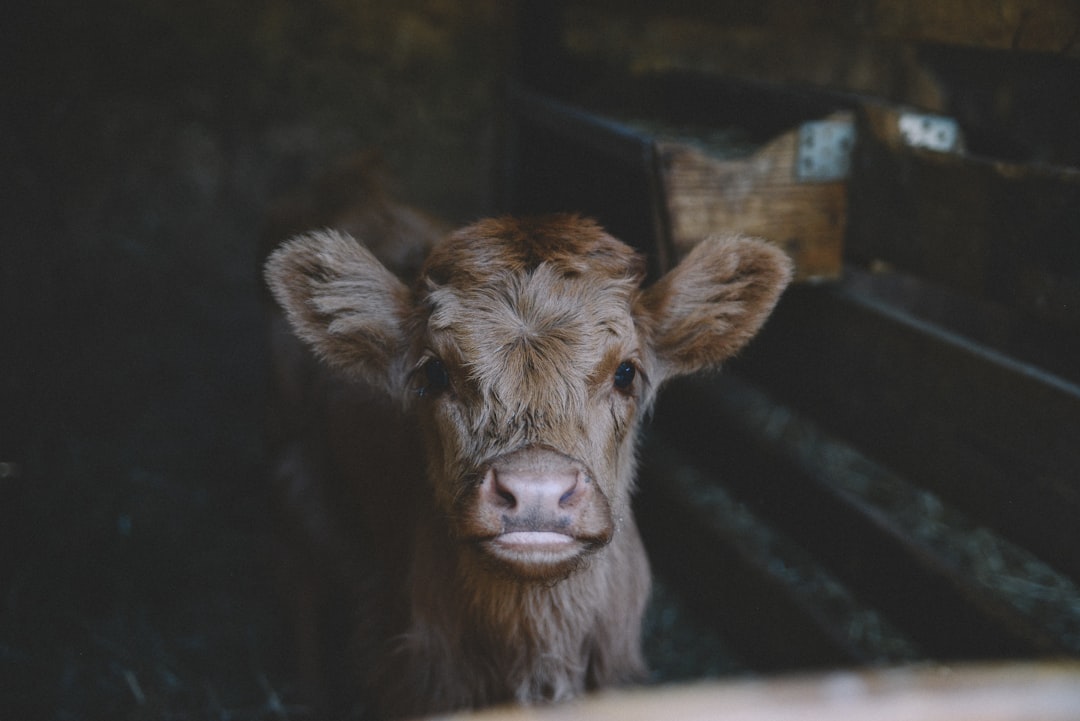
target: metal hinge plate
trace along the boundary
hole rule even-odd
[[[904,113],[899,116],[898,125],[900,133],[905,143],[910,147],[927,149],[938,152],[952,152],[959,149],[960,135],[958,124],[954,119],[949,117],[914,113]]]
[[[822,182],[839,180],[847,177],[850,171],[852,152],[855,140],[855,131],[853,123],[849,120],[824,120],[804,123],[800,128],[796,175],[800,182]]]

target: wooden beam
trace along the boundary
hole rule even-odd
[[[1072,0],[968,0],[944,3],[933,0],[837,0],[821,4],[792,0],[737,1],[712,4],[681,0],[662,3],[614,3],[607,0],[567,0],[562,3],[559,54],[567,63],[559,93],[578,102],[607,97],[636,98],[636,84],[673,76],[691,75],[874,98],[957,117],[989,155],[1080,167],[1080,144],[1075,129],[1080,122],[1080,49],[1080,5]]]
[[[596,215],[618,236],[629,216],[637,219],[636,234],[651,233],[651,243],[639,240],[634,244],[658,257],[657,271],[667,270],[701,240],[718,233],[740,233],[762,237],[785,249],[795,262],[797,281],[833,279],[841,274],[846,214],[846,184],[842,176],[819,180],[799,177],[800,125],[791,126],[764,144],[752,143],[739,128],[692,127],[665,119],[662,109],[653,117],[627,119],[603,114],[519,89],[509,95],[515,130],[513,156],[518,160],[510,172],[515,198],[509,210],[516,212],[563,210]],[[829,124],[850,129],[850,118],[845,114],[828,119]]]
[[[805,549],[726,490],[726,472],[702,471],[692,462],[693,455],[678,450],[658,432],[651,435],[642,452],[641,491],[635,509],[655,571],[670,582],[702,621],[712,626],[739,657],[757,671],[802,670],[853,663],[872,664],[918,660],[926,654],[877,610],[869,607]],[[686,553],[687,548],[709,549],[707,553]]]
[[[714,380],[682,382],[669,388],[657,412],[657,431],[708,472],[735,498],[740,498],[767,522],[781,529],[849,586],[851,594],[868,603],[917,642],[931,658],[963,658],[1069,654],[1080,656],[1080,587],[1030,552],[971,520],[964,511],[872,459],[860,449],[827,432],[807,416],[777,402],[766,393],[728,373]],[[681,472],[680,463],[668,461],[676,474]]]
[[[1080,169],[998,161],[961,152],[936,152],[906,145],[898,127],[904,111],[889,106],[868,104],[857,111],[858,143],[851,186],[848,256],[863,263],[881,261],[972,294],[1009,305],[1077,331],[1080,327]]]
[[[810,676],[782,677],[605,692],[577,701],[547,707],[505,708],[443,716],[460,720],[497,721],[713,721],[911,721],[1076,721],[1080,707],[1080,667],[1076,664],[1010,664],[904,668],[855,672],[833,672]]]
[[[796,262],[796,281],[818,281],[838,278],[842,272],[844,235],[846,230],[847,188],[846,177],[819,180],[799,179],[800,128],[791,128],[744,158],[716,157],[694,142],[665,136],[661,130],[656,140],[672,244],[676,260],[707,236],[722,232],[732,232],[761,237],[783,248]],[[841,114],[826,121],[837,126],[850,126],[851,120],[847,114]]]
[[[795,288],[787,293],[764,330],[731,368],[849,442],[1031,550],[1048,563],[1080,580],[1080,490],[1075,482],[1080,460],[1080,386],[913,316],[889,304],[841,286],[825,288]]]
[[[936,0],[869,0],[860,4],[866,12],[863,16],[866,32],[877,36],[919,43],[939,43],[1001,50],[1037,52],[1080,58],[1080,5],[1070,0],[964,0],[960,2],[940,2]]]

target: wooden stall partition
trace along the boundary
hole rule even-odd
[[[968,152],[961,146],[942,151],[908,143],[900,124],[913,113],[905,109],[877,103],[865,103],[858,112],[859,141],[855,159],[849,255],[852,260],[869,265],[878,262],[978,297],[1018,309],[1037,319],[1080,332],[1080,167],[1001,160]]]
[[[846,179],[855,136],[848,112],[802,122],[793,109],[791,126],[763,143],[753,142],[746,131],[736,126],[689,125],[666,119],[662,112],[634,117],[608,115],[521,89],[511,94],[514,168],[526,171],[510,173],[507,192],[509,209],[515,212],[578,211],[595,215],[615,233],[654,256],[658,273],[671,267],[702,239],[722,232],[759,236],[785,249],[795,262],[797,282],[829,280],[841,276],[846,225]]]

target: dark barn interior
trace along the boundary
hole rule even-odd
[[[1080,7],[1067,0],[991,0],[943,5],[929,0],[659,2],[444,0],[261,0],[173,3],[156,0],[42,0],[12,12],[4,24],[5,67],[0,125],[5,230],[0,260],[0,717],[16,719],[303,719],[273,570],[278,538],[264,470],[268,363],[259,268],[263,224],[277,199],[352,157],[376,158],[402,198],[454,224],[499,212],[580,211],[648,254],[653,275],[670,267],[704,233],[729,229],[764,236],[794,256],[798,277],[760,337],[720,375],[674,384],[661,396],[643,444],[638,514],[658,581],[645,632],[654,682],[900,665],[1080,659],[1080,56]],[[840,159],[812,154],[820,133],[838,132]]]

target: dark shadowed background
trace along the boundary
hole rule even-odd
[[[279,718],[292,714],[271,570],[273,550],[263,472],[261,416],[267,390],[256,251],[260,225],[271,199],[352,152],[377,148],[405,197],[455,221],[469,220],[491,208],[494,107],[502,61],[500,9],[495,0],[356,0],[189,2],[150,0],[42,1],[9,13],[3,24],[0,135],[3,235],[0,247],[0,714],[5,718]]]

